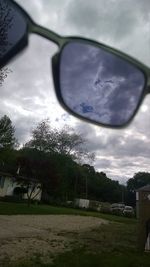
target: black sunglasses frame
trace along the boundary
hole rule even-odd
[[[1,64],[0,62],[0,67],[2,67],[13,57],[25,48],[28,44],[28,33],[34,33],[43,37],[55,43],[59,47],[59,51],[52,57],[52,71],[54,84],[55,88],[55,92],[58,100],[61,106],[67,111],[76,117],[85,121],[101,126],[111,128],[122,128],[126,126],[131,122],[138,110],[146,94],[150,93],[150,68],[146,66],[137,60],[130,56],[118,50],[101,43],[89,39],[78,37],[73,36],[65,37],[61,36],[52,31],[41,26],[35,23],[31,18],[15,1],[7,0],[8,3],[13,4],[18,11],[23,15],[27,23],[27,27],[26,32],[18,44],[9,52],[5,58],[3,58]],[[63,98],[61,93],[60,76],[60,67],[61,57],[64,47],[69,43],[74,41],[89,44],[98,48],[100,48],[121,58],[133,65],[143,73],[145,78],[145,83],[141,97],[137,106],[134,112],[127,122],[122,125],[108,125],[101,123],[99,123],[91,119],[86,118],[76,113],[67,106]]]

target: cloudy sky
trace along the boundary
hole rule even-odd
[[[96,154],[94,165],[96,170],[106,172],[107,176],[113,179],[117,179],[122,183],[139,171],[150,171],[150,94],[145,98],[138,113],[135,118],[129,126],[121,130],[117,130],[100,127],[82,121],[73,117],[63,110],[57,100],[55,95],[51,70],[51,59],[58,49],[56,45],[36,35],[30,35],[28,48],[18,57],[9,63],[9,67],[12,71],[0,89],[1,98],[0,111],[0,116],[7,114],[13,122],[16,128],[16,134],[20,142],[26,142],[29,138],[31,129],[40,121],[45,118],[49,118],[53,127],[61,127],[65,124],[73,126],[78,133],[82,133],[86,137],[88,149]],[[36,22],[64,36],[69,35],[82,36],[93,39],[119,49],[141,61],[150,67],[150,0],[144,0],[76,0],[16,0],[20,5],[24,7]]]

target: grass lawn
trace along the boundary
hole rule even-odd
[[[29,208],[24,204],[4,203],[0,203],[0,214],[43,214],[72,214],[88,216],[94,216],[104,218],[109,220],[110,224],[106,225],[102,225],[101,227],[88,231],[79,233],[69,232],[64,234],[74,238],[75,242],[72,246],[72,250],[56,256],[54,259],[53,263],[43,264],[38,256],[33,262],[19,262],[12,265],[0,266],[3,267],[35,267],[82,267],[142,267],[150,267],[150,253],[139,253],[137,249],[137,224],[135,219],[132,219],[121,217],[111,215],[101,214],[97,212],[91,212],[72,209],[67,208],[47,206],[47,205],[32,206]]]
[[[108,219],[109,221],[120,222],[131,224],[132,224],[136,223],[136,219],[134,219],[118,216],[108,214],[104,214],[97,212],[92,211],[88,211],[77,209],[61,207],[46,205],[31,205],[29,208],[26,203],[14,203],[4,202],[0,202],[0,215],[9,215],[28,214],[38,214],[42,215],[53,214],[60,214],[75,215],[90,216],[97,217],[105,219]]]

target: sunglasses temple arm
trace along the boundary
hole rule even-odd
[[[29,27],[29,32],[37,34],[53,42],[60,47],[64,44],[65,40],[65,38],[54,32],[48,29],[41,26],[30,20]],[[148,80],[148,85],[147,83],[148,89],[148,93],[150,93],[150,73],[149,71]]]
[[[37,34],[53,42],[59,46],[61,46],[63,42],[63,37],[52,31],[45,28],[34,23],[35,24],[31,24],[29,27],[29,32]]]

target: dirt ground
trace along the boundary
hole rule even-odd
[[[90,230],[98,227],[102,224],[106,224],[107,221],[98,218],[90,217],[66,215],[14,215],[12,216],[0,215],[0,262],[6,261],[11,262],[20,260],[25,259],[29,259],[39,257],[44,262],[49,262],[55,255],[71,249],[75,245],[79,246],[78,240],[73,238],[73,236],[85,231],[90,231]],[[74,235],[70,235],[71,232]]]

